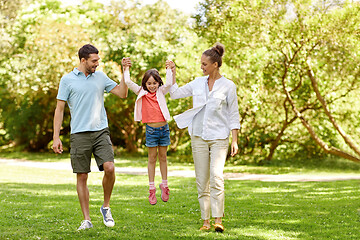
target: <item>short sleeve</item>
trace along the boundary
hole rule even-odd
[[[70,92],[68,85],[66,83],[65,79],[62,78],[60,81],[57,97],[58,101],[59,100],[67,101],[69,96]]]
[[[109,78],[104,72],[103,75],[103,76],[105,80],[105,91],[108,93],[114,88],[117,86],[117,83]]]

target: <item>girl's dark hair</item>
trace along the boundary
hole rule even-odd
[[[142,85],[143,89],[149,92],[149,91],[146,86],[146,83],[151,76],[153,77],[155,81],[159,83],[159,88],[162,84],[163,86],[163,82],[158,71],[159,70],[153,69],[149,69],[151,70],[147,70],[144,75],[142,81]]]
[[[216,43],[214,47],[203,52],[203,56],[204,55],[210,58],[210,59],[213,63],[216,62],[218,63],[218,67],[221,67],[222,63],[222,57],[224,53],[225,50],[224,45],[223,45],[220,43]]]
[[[79,49],[78,54],[80,60],[80,62],[82,58],[85,58],[87,60],[89,58],[90,54],[95,54],[93,53],[97,54],[99,53],[98,49],[94,46],[90,44],[87,44],[85,45]]]

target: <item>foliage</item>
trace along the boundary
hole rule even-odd
[[[238,84],[243,125],[240,138],[241,154],[250,154],[253,159],[272,159],[276,148],[279,157],[290,158],[294,154],[301,153],[321,155],[322,151],[310,137],[305,128],[301,126],[297,115],[293,112],[287,96],[285,90],[289,91],[292,99],[299,110],[311,123],[320,137],[332,146],[344,146],[345,144],[336,136],[336,132],[323,112],[311,86],[311,82],[307,74],[309,62],[315,72],[316,76],[321,82],[321,91],[332,110],[333,115],[348,127],[347,132],[356,136],[352,130],[354,125],[358,126],[359,121],[351,122],[343,118],[344,101],[349,106],[355,101],[349,97],[350,93],[359,94],[359,55],[358,12],[360,7],[358,3],[344,3],[332,1],[227,1],[209,0],[202,3],[198,13],[195,17],[197,21],[196,31],[210,42],[220,41],[227,46],[225,61],[231,68],[232,79]],[[359,107],[352,108],[355,115],[359,112]]]
[[[131,78],[139,84],[146,69],[156,68],[165,76],[164,63],[166,59],[173,59],[177,66],[177,83],[181,86],[201,75],[200,60],[202,52],[218,41],[224,44],[226,49],[222,74],[234,81],[238,87],[242,128],[239,136],[240,154],[235,158],[229,159],[234,163],[253,162],[258,163],[273,159],[289,159],[300,156],[321,157],[326,154],[310,136],[293,109],[294,106],[311,125],[318,136],[327,144],[347,151],[351,151],[331,124],[315,94],[308,73],[309,67],[319,83],[319,90],[329,107],[334,118],[354,140],[360,132],[359,101],[357,97],[360,92],[359,70],[360,62],[359,19],[359,3],[342,1],[291,1],[249,0],[241,1],[219,0],[202,0],[194,17],[195,24],[190,26],[189,19],[178,11],[170,8],[167,3],[161,0],[154,4],[142,6],[136,1],[112,1],[109,6],[89,0],[84,1],[80,6],[63,7],[58,0],[35,0],[17,1],[1,1],[0,78],[0,144],[14,144],[33,151],[46,150],[51,143],[52,135],[52,122],[57,89],[61,77],[79,64],[76,54],[79,47],[90,42],[99,48],[102,61],[100,69],[113,79],[118,80],[122,77],[118,67],[122,57],[132,57]],[[136,95],[130,91],[127,99],[119,99],[111,94],[107,95],[105,101],[113,141],[117,151],[144,152],[144,125],[133,121],[133,111]],[[170,124],[172,144],[169,151],[181,155],[191,155],[190,140],[186,129],[178,129],[175,122],[171,119]],[[173,100],[168,99],[168,106],[172,117],[191,107],[191,98]],[[70,117],[67,107],[62,132],[64,145],[67,149]],[[182,160],[188,162],[192,159],[184,156]]]
[[[3,126],[10,139],[15,141],[16,145],[24,145],[27,149],[34,150],[46,149],[52,137],[52,121],[57,89],[61,76],[70,71],[77,66],[77,49],[86,43],[91,42],[99,48],[103,63],[100,67],[110,78],[120,80],[121,76],[118,65],[123,57],[130,56],[133,62],[131,73],[133,80],[140,83],[142,76],[147,69],[156,68],[165,76],[165,59],[175,60],[178,66],[178,80],[186,79],[194,74],[193,67],[193,54],[178,50],[183,48],[191,49],[197,38],[190,30],[185,16],[170,8],[167,3],[160,1],[153,5],[148,5],[140,7],[136,1],[117,1],[108,6],[90,1],[84,1],[80,7],[62,7],[59,1],[34,1],[34,4],[24,8],[15,20],[15,25],[8,29],[8,34],[14,38],[14,44],[10,47],[13,52],[2,65],[2,97],[0,103],[4,111],[2,118]],[[114,96],[108,95],[105,102],[111,129],[113,142],[117,146],[122,146],[129,152],[136,151],[144,145],[144,132],[143,125],[133,122],[133,111],[136,95],[129,91],[129,97],[123,101]],[[177,129],[175,122],[170,121],[174,143],[171,148],[175,151],[181,138],[186,131]],[[69,115],[67,107],[62,132],[63,136],[69,134]],[[172,115],[182,110],[178,104],[172,102],[169,108]],[[182,100],[185,104],[190,100]],[[65,149],[69,146],[65,143]]]
[[[2,94],[0,104],[3,111],[1,116],[4,128],[17,145],[24,145],[27,149],[36,151],[47,148],[49,142],[52,138],[52,123],[58,84],[62,75],[73,68],[78,60],[75,54],[78,43],[85,43],[89,41],[89,37],[80,25],[80,15],[69,19],[68,15],[73,14],[70,9],[62,9],[58,1],[45,1],[41,2],[35,2],[20,11],[14,24],[7,32],[14,38],[9,51],[9,58],[3,62],[1,76]],[[66,126],[69,122],[68,112],[64,120]],[[69,132],[69,127],[64,127],[63,133]]]

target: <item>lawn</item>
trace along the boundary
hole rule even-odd
[[[94,228],[80,232],[76,231],[82,219],[75,188],[75,176],[71,171],[46,169],[6,165],[0,169],[0,239],[166,239],[318,239],[360,239],[360,197],[359,180],[328,182],[287,182],[283,183],[254,181],[226,181],[226,215],[223,221],[226,229],[224,233],[201,232],[197,229],[201,226],[200,214],[194,178],[170,177],[169,182],[171,193],[169,202],[165,203],[161,201],[159,191],[157,193],[159,202],[153,207],[148,202],[147,176],[118,175],[111,202],[112,211],[116,224],[112,229],[104,226],[99,210],[102,203],[102,189],[101,185],[102,173],[92,172],[89,176],[90,202],[90,211]],[[158,175],[155,182],[161,182]]]

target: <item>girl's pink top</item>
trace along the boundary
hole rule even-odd
[[[149,92],[145,90],[140,86],[132,81],[131,82],[129,70],[125,70],[124,73],[124,78],[125,82],[130,89],[136,94],[138,95],[135,103],[134,118],[135,121],[142,121],[142,117],[143,99],[144,96],[149,94]],[[162,114],[166,121],[170,121],[170,114],[166,103],[165,94],[168,93],[173,81],[172,77],[172,73],[171,69],[166,69],[166,83],[158,88],[156,92],[156,98],[160,109]]]

